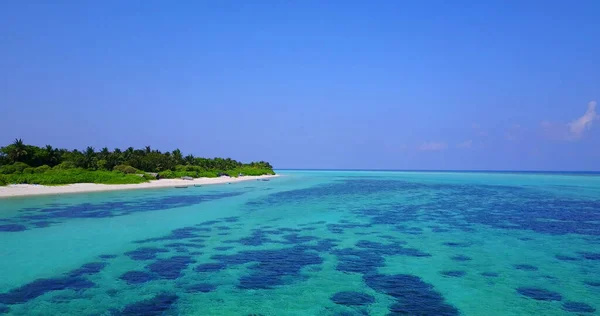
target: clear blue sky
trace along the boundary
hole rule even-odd
[[[592,101],[600,101],[600,1],[75,1],[1,1],[0,6],[0,143],[6,144],[20,137],[27,143],[69,148],[146,146],[168,151],[176,148],[202,156],[229,156],[243,161],[266,159],[279,168],[491,169],[600,170],[600,121]]]

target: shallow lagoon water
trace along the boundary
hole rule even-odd
[[[599,175],[506,173],[299,171],[282,171],[283,176],[268,182],[253,181],[227,185],[180,189],[138,190],[0,200],[0,313],[15,315],[408,315],[590,315],[600,311],[600,179]]]

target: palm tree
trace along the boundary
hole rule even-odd
[[[27,154],[26,147],[23,142],[22,139],[15,139],[14,143],[9,147],[11,147],[8,154],[9,158],[10,159],[14,162],[18,162],[24,160],[24,159]]]
[[[133,155],[135,150],[133,147],[129,147],[125,150],[124,155],[124,160],[126,160],[126,161],[132,158]]]
[[[110,153],[108,148],[106,147],[105,147],[101,149],[100,153],[104,158],[107,157]]]
[[[193,165],[195,157],[191,154],[190,154],[186,156],[185,156],[184,160],[187,165]]]
[[[96,167],[96,155],[94,147],[88,146],[85,151],[84,154],[85,167],[89,169],[95,169]]]
[[[50,145],[46,145],[44,149],[44,151],[45,161],[42,163],[51,166],[53,166],[57,164],[57,156],[56,154],[57,150],[56,150]]]
[[[145,149],[145,153],[147,154],[151,153],[151,146],[146,146]]]
[[[180,150],[179,149],[175,149],[172,153],[172,155],[174,159],[176,164],[183,164],[183,156]]]

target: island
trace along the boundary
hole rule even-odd
[[[103,148],[98,152],[92,147],[87,147],[84,151],[76,150],[58,149],[51,146],[40,147],[26,144],[20,139],[16,139],[12,144],[0,148],[0,197],[9,196],[99,191],[119,189],[169,187],[235,182],[244,180],[265,179],[276,175],[270,163],[264,161],[244,163],[228,158],[202,158],[189,154],[184,156],[178,148],[168,153],[146,146],[143,150],[130,147],[125,150]],[[68,185],[69,189],[55,187]],[[15,188],[8,193],[7,186]],[[45,187],[36,190],[30,187]]]

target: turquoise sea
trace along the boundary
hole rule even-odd
[[[9,199],[0,199],[0,314],[17,315],[598,315],[600,311],[600,176],[596,174],[354,171],[282,171],[277,179],[181,189],[140,190]]]

